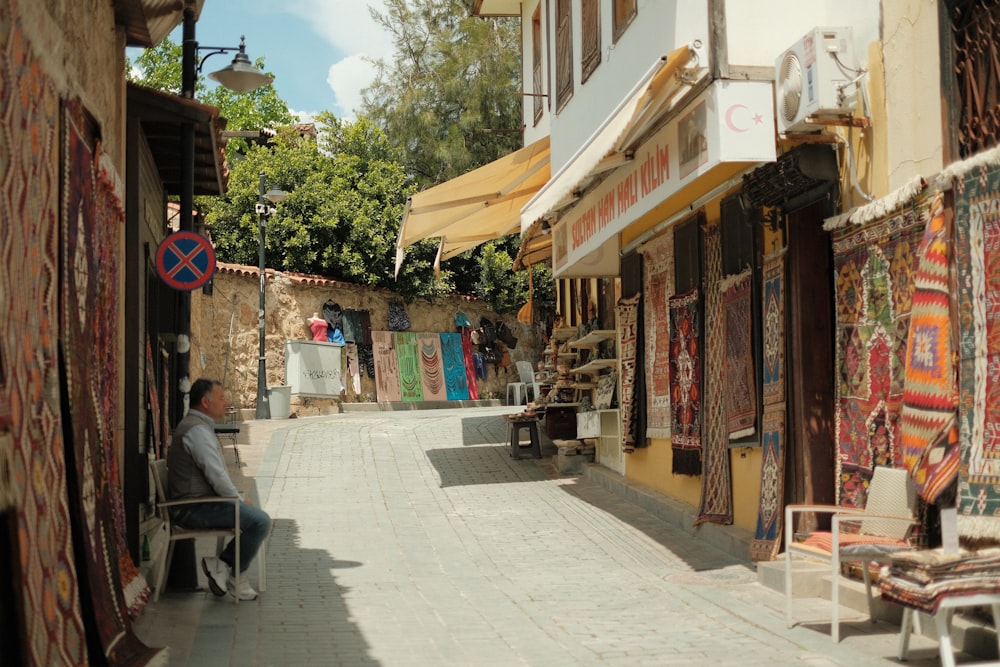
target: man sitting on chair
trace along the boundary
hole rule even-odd
[[[227,471],[214,430],[214,423],[225,415],[227,404],[221,383],[215,380],[199,379],[192,385],[189,396],[191,409],[174,430],[167,458],[169,499],[176,500],[211,496],[240,497],[240,573],[233,572],[235,540],[230,541],[218,558],[208,557],[202,559],[202,567],[214,595],[223,596],[227,591],[241,600],[255,600],[259,594],[247,582],[245,572],[271,528],[271,519],[264,511],[248,504],[234,485]],[[233,527],[233,508],[217,503],[205,503],[172,508],[173,519],[179,524],[192,529]]]

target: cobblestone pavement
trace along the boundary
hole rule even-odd
[[[583,478],[558,476],[547,458],[512,460],[505,445],[507,408],[348,413],[326,417],[245,423],[241,435],[239,481],[275,519],[267,559],[267,589],[257,601],[235,605],[208,592],[165,591],[159,602],[150,604],[137,623],[138,634],[150,645],[169,646],[170,665],[212,666],[383,665],[569,666],[588,665],[883,665],[896,663],[897,625],[850,622],[842,626],[843,640],[834,646],[826,624],[785,628],[781,595],[758,584],[752,567],[668,525]],[[914,636],[909,666],[938,665],[936,643]],[[798,601],[799,613],[828,618],[828,603]]]

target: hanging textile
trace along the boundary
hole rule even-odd
[[[671,296],[668,302],[669,322],[669,350],[667,355],[669,371],[672,461],[673,474],[701,475],[702,394],[703,390],[702,381],[701,328],[699,317],[699,292],[696,288],[683,294]]]
[[[836,488],[839,504],[850,507],[864,507],[867,499],[867,489],[875,465],[902,466],[899,436],[905,369],[906,339],[909,330],[917,252],[929,215],[929,204],[925,201],[860,224],[846,224],[832,229],[835,278],[836,352],[836,403],[835,426],[839,451],[836,457]]]
[[[749,267],[739,274],[725,278],[720,285],[723,292],[723,307],[725,347],[725,380],[724,389],[728,437],[731,441],[754,435],[757,415],[756,385],[752,344],[752,329],[751,288],[752,272]]]
[[[637,293],[632,296],[619,299],[617,308],[618,336],[622,387],[620,405],[621,430],[623,450],[627,452],[634,451],[636,444],[636,418],[634,401],[635,395],[636,358],[638,319],[638,304],[642,293]]]
[[[398,402],[402,400],[398,356],[396,351],[393,331],[373,331],[371,334],[373,343],[372,352],[374,361],[377,402]]]
[[[420,361],[420,355],[418,349],[416,332],[395,332],[394,339],[398,360],[399,376],[402,398],[403,402],[418,402],[423,400],[423,392]]]
[[[65,447],[70,475],[75,478],[70,499],[82,553],[89,593],[82,605],[97,633],[105,657],[112,665],[144,665],[160,652],[145,646],[133,632],[130,616],[137,616],[148,600],[149,588],[130,557],[125,540],[125,517],[118,466],[119,441],[118,360],[118,256],[124,225],[124,213],[109,174],[102,167],[95,123],[77,99],[64,104],[64,188],[61,242],[62,272],[59,329],[64,354],[61,359],[62,411],[67,422]]]
[[[417,346],[419,353],[423,401],[441,401],[448,400],[441,346],[440,333],[417,333]]]
[[[466,374],[466,381],[470,401],[479,399],[476,370],[470,328],[465,327],[460,330],[463,362]]]
[[[670,395],[671,375],[669,366],[661,362],[669,357],[671,346],[670,319],[668,309],[668,298],[674,291],[674,245],[672,233],[666,233],[645,246],[642,250],[645,277],[643,286],[645,322],[645,351],[647,424],[646,435],[650,438],[671,438],[671,408]]]
[[[447,400],[469,400],[468,377],[463,355],[462,336],[458,333],[440,333],[441,350],[447,396]]]
[[[958,304],[960,365],[959,436],[961,462],[958,485],[958,529],[961,536],[977,540],[1000,540],[1000,430],[997,426],[1000,422],[1000,250],[1000,168],[995,150],[989,163],[982,162],[955,179],[955,249],[958,278]]]
[[[785,248],[763,258],[763,399],[764,406],[785,402],[785,316],[784,312],[785,296],[785,285],[784,266]]]
[[[766,561],[773,560],[780,549],[782,541],[782,524],[784,488],[785,434],[786,406],[782,403],[772,403],[765,408],[762,424],[762,452],[759,507],[755,533],[750,545],[750,556],[753,561]]]
[[[76,472],[68,467],[63,447],[57,360],[58,350],[59,216],[59,102],[55,87],[34,55],[43,45],[33,45],[26,37],[16,11],[8,3],[0,13],[0,79],[8,89],[13,81],[26,94],[6,97],[5,113],[0,118],[0,136],[4,137],[5,175],[0,182],[0,210],[5,222],[0,225],[0,283],[0,306],[4,315],[4,335],[0,339],[4,378],[0,385],[0,403],[24,407],[11,413],[12,469],[32,473],[11,476],[14,487],[7,492],[13,497],[11,548],[21,555],[31,554],[8,573],[18,601],[11,617],[20,633],[20,658],[29,665],[86,665],[88,640],[81,611],[80,578],[87,574],[76,569],[66,480]],[[41,479],[45,494],[38,493],[33,481]],[[17,648],[4,647],[8,660]]]
[[[705,252],[705,265],[704,284],[708,286],[705,301],[705,342],[706,352],[705,375],[706,405],[704,430],[706,437],[702,447],[702,484],[700,505],[695,525],[705,522],[727,525],[732,523],[732,496],[729,451],[724,409],[725,351],[723,300],[720,285],[722,274],[721,236],[718,225],[713,225],[704,232]]]
[[[347,371],[347,375],[351,381],[352,396],[359,397],[361,392],[360,361],[358,347],[355,343],[347,343],[344,348]]]
[[[925,229],[919,253],[905,363],[905,378],[900,439],[903,463],[910,472],[920,496],[929,503],[934,503],[945,489],[956,479],[959,457],[957,420],[957,399],[954,370],[950,315],[949,257],[950,238],[946,226],[942,194],[934,195],[930,211],[931,218]],[[947,505],[953,506],[954,496],[947,498]]]

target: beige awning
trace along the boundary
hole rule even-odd
[[[520,231],[521,209],[549,179],[549,138],[545,137],[509,155],[441,184],[415,194],[407,201],[396,245],[395,272],[397,276],[407,247],[427,238],[440,238],[439,260],[448,259],[482,243]]]

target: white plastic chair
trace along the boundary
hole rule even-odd
[[[169,501],[166,494],[168,469],[166,459],[150,460],[150,467],[156,491],[157,511],[165,525],[167,533],[167,547],[159,551],[156,565],[157,569],[154,593],[154,602],[158,600],[166,579],[172,559],[176,540],[209,537],[217,537],[217,551],[221,551],[225,539],[230,537],[235,540],[234,549],[235,558],[234,571],[240,572],[240,560],[239,499],[235,497],[202,497],[201,498]],[[184,527],[174,522],[168,508],[207,502],[232,504],[234,513],[234,528],[194,529]],[[260,549],[257,556],[261,591],[265,590],[265,544]],[[233,596],[238,605],[239,596]]]
[[[907,470],[882,467],[875,468],[869,487],[866,505],[864,509],[826,505],[790,505],[785,508],[785,586],[786,620],[789,627],[794,626],[792,604],[793,556],[825,561],[831,563],[832,640],[839,643],[839,580],[842,562],[860,562],[866,589],[869,615],[873,620],[873,595],[868,564],[887,562],[889,553],[910,547],[908,540],[910,532],[915,524],[916,492]],[[799,513],[824,513],[832,515],[832,530],[812,532],[805,541],[794,540],[794,516]],[[860,521],[860,528],[857,533],[841,532],[841,524]]]

